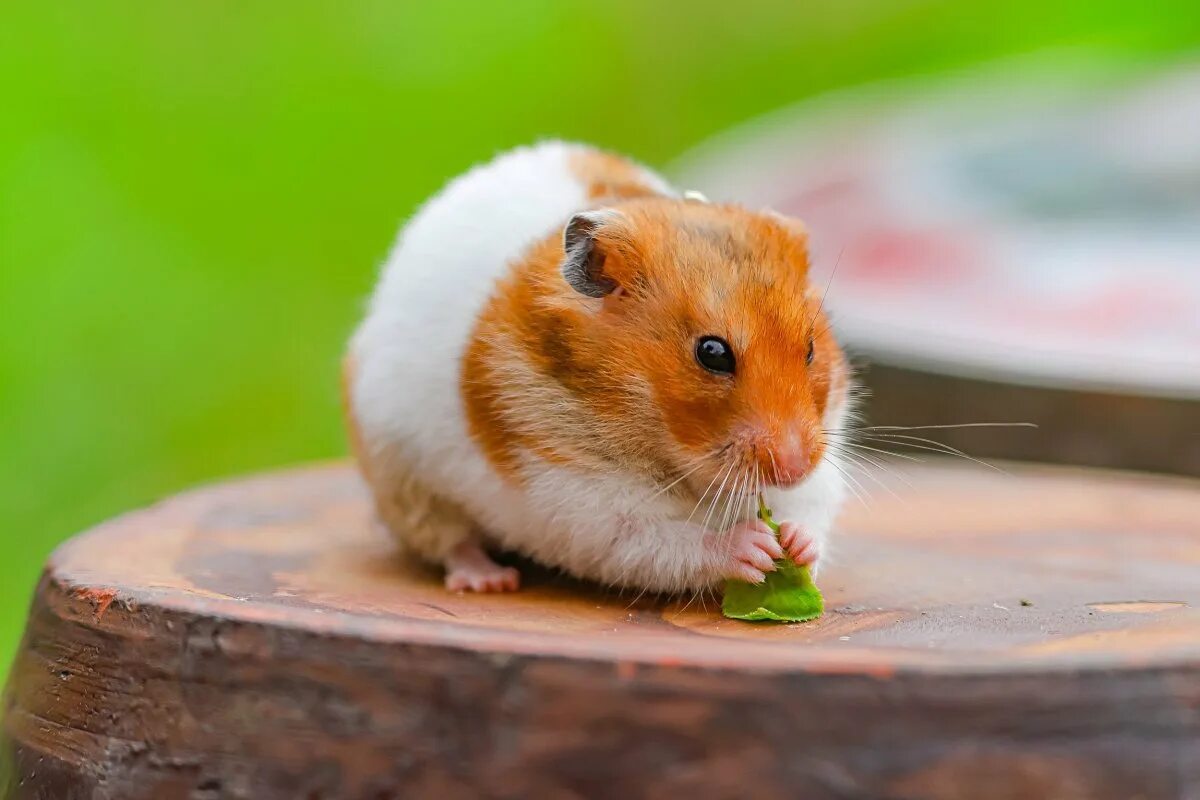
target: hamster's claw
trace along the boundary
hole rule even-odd
[[[752,583],[761,583],[765,578],[765,574],[775,569],[774,559],[784,558],[784,551],[769,527],[760,520],[742,523],[730,529],[725,536],[728,556],[724,577],[742,580]]]
[[[515,591],[519,589],[520,575],[516,569],[500,565],[493,561],[480,546],[472,542],[466,542],[456,546],[446,559],[445,586],[447,590],[457,592],[472,591],[481,593]]]
[[[780,522],[779,542],[789,558],[799,566],[814,565],[820,557],[820,550],[817,541],[802,530],[798,524],[788,521]]]

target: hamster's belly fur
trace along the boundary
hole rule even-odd
[[[459,504],[485,533],[502,545],[547,562],[565,566],[553,543],[554,503],[504,481],[471,438],[461,396],[462,360],[477,320],[498,281],[529,246],[560,228],[573,213],[589,206],[587,187],[571,170],[571,158],[591,151],[581,146],[552,142],[510,152],[461,176],[428,202],[405,227],[388,259],[367,316],[350,346],[354,367],[352,403],[362,440],[382,458],[401,459],[437,492]],[[551,481],[560,490],[572,490],[570,476]],[[669,192],[662,180],[647,172],[646,181]],[[607,493],[593,484],[579,491]]]

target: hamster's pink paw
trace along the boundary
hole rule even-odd
[[[520,579],[519,573],[515,568],[502,566],[493,561],[481,547],[474,543],[463,543],[456,547],[446,559],[445,588],[450,591],[498,592],[515,591],[519,589]]]
[[[519,588],[519,571],[493,563],[488,566],[481,567],[473,566],[464,566],[447,569],[445,580],[446,589],[457,592],[470,591],[481,593],[515,591]]]
[[[779,542],[789,558],[798,565],[815,565],[820,556],[820,548],[817,540],[807,534],[798,524],[788,521],[780,522]]]
[[[761,521],[755,520],[748,522],[740,523],[719,537],[717,546],[723,550],[722,577],[742,580],[752,583],[759,583],[765,579],[765,574],[775,569],[774,560],[784,557],[784,551],[769,527]]]

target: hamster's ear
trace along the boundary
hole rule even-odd
[[[766,214],[770,217],[787,232],[794,245],[798,248],[806,260],[808,253],[808,229],[801,220],[788,216],[768,208]]]
[[[606,267],[610,259],[616,256],[599,236],[602,230],[621,216],[617,211],[605,209],[576,213],[565,225],[563,243],[565,256],[561,269],[563,276],[569,285],[582,295],[595,298],[602,298],[614,292],[620,286]]]

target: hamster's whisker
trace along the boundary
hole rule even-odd
[[[696,511],[700,510],[700,506],[704,503],[704,498],[708,498],[708,493],[713,491],[713,486],[720,478],[723,474],[727,477],[727,472],[733,469],[733,462],[728,462],[715,473],[696,502],[692,507],[685,524],[691,523],[691,519],[696,516]],[[689,475],[709,462],[709,455],[697,457],[698,465],[683,476]],[[628,609],[634,607],[638,600],[641,600],[647,590],[643,588],[625,608]],[[729,450],[727,445],[714,453],[714,456],[719,457]]]
[[[752,477],[749,463],[744,463],[742,467],[741,478],[735,490],[727,500],[728,509],[724,527],[728,529],[737,523],[741,517],[744,498]]]
[[[702,527],[709,530],[709,524],[715,519],[714,515],[719,514],[724,510],[724,498],[727,486],[731,486],[730,479],[736,482],[738,474],[738,465],[736,461],[731,461],[725,478],[718,487],[710,503],[709,510]]]
[[[705,596],[706,587],[702,585],[697,590],[697,595],[701,612],[707,614],[708,612]]]
[[[814,329],[811,335],[815,338],[827,332],[832,331],[833,327],[832,321],[827,317],[823,322],[822,326],[818,329]]]
[[[838,271],[845,247],[843,247],[839,252],[837,259],[835,261],[835,265],[831,273],[818,303],[817,309],[812,318],[808,323],[808,327],[812,327],[818,316],[824,309],[824,305],[826,298]],[[814,336],[819,334],[813,334]]]
[[[756,518],[756,499],[758,494],[762,489],[762,479],[761,468],[756,460],[754,468],[755,469],[754,494],[748,493],[746,500],[747,504],[748,520],[752,520]]]
[[[831,460],[830,464],[839,474],[839,479],[843,485],[855,498],[861,504],[866,506],[867,502],[860,493],[861,486],[857,489],[850,482],[851,476],[835,461]],[[854,480],[854,484],[857,485],[857,480]]]
[[[748,502],[751,497],[756,495],[761,489],[761,468],[756,458],[753,465],[753,480],[745,496],[742,501],[748,510],[753,509],[753,503]],[[747,519],[753,519],[753,513]]]
[[[708,510],[701,524],[701,528],[705,530],[709,530],[708,525],[725,485],[733,471],[736,463],[730,460],[720,474],[724,475],[717,490],[708,506]]]
[[[650,502],[671,489],[703,467],[707,464],[707,458],[702,456],[697,459],[695,464],[688,469],[684,473],[656,491],[633,508],[639,508],[643,505]]]
[[[685,613],[690,606],[695,600],[698,595],[698,592],[691,592],[689,598],[683,607],[676,612],[673,618],[677,618]]]
[[[1017,428],[1038,428],[1037,423],[1027,422],[975,422],[969,423],[913,426],[894,426],[890,425],[876,426],[865,426],[857,429],[857,431],[912,431],[942,429],[975,428],[988,427]]]
[[[924,461],[918,457],[910,454],[894,452],[852,441],[845,441],[844,446],[878,453],[920,463]]]
[[[892,475],[896,475],[877,461],[861,453],[855,453],[847,449],[843,449],[840,454],[851,464],[857,467],[865,477],[867,477],[894,497],[901,499],[890,486],[883,482],[875,472],[880,471]],[[873,466],[876,470],[868,469],[868,464]]]
[[[722,500],[719,528],[720,532],[727,532],[740,514],[740,498],[749,479],[749,465],[745,463],[745,452],[739,452],[737,461],[738,465],[737,477],[726,495]],[[726,550],[732,553],[733,543],[732,537],[726,537]]]
[[[842,477],[844,485],[851,490],[863,505],[867,505],[867,500],[872,499],[869,492],[858,480],[852,472],[850,460],[838,443],[829,441],[827,437],[826,444],[831,457],[829,461]],[[844,459],[846,464],[839,463],[838,459]]]
[[[746,466],[746,479],[739,493],[734,500],[736,504],[736,512],[732,523],[745,521],[745,511],[748,499],[756,494],[759,488],[759,471],[756,457]]]
[[[877,486],[881,484],[877,476],[873,475],[871,471],[866,464],[860,461],[851,454],[843,454],[846,461],[847,469],[851,470],[851,474],[857,473],[858,478],[870,478],[873,485]],[[873,492],[862,481],[855,480],[871,500],[875,499]]]
[[[856,455],[883,473],[898,479],[911,488],[912,484],[908,480],[901,472],[895,469],[896,465],[889,465],[886,461],[859,451]],[[916,462],[923,463],[923,459],[913,456],[904,455],[856,444],[848,443],[846,446],[881,453],[888,456],[893,456]]]
[[[944,450],[941,451],[956,455],[968,455],[962,451],[948,444],[932,439],[901,434],[885,433],[873,433],[872,435],[862,437],[869,440],[878,440],[882,439],[891,440],[905,440],[901,442],[895,442],[898,444],[906,444],[906,442],[918,442],[936,446]]]
[[[724,472],[726,468],[721,468],[716,472],[708,485],[697,501],[687,519],[685,524],[690,523],[696,512],[704,501],[705,497],[707,497],[713,486],[718,480]]]
[[[628,611],[633,608],[640,599],[647,593],[647,589],[644,586],[635,596],[631,602],[626,606],[625,610]]]
[[[734,483],[729,486],[733,490],[744,481],[744,472],[737,468],[739,464],[737,459],[732,459],[726,463],[725,477],[713,498],[701,527],[707,530],[709,520],[715,510],[719,507],[723,519],[727,519],[728,511],[728,503],[722,503],[722,496],[730,477],[734,477]],[[691,593],[690,597],[683,607],[676,612],[675,617],[683,615],[696,600],[700,598],[702,609],[707,610],[703,604],[703,596],[704,586]],[[721,531],[727,530],[727,525],[722,525]],[[727,542],[726,546],[731,548],[731,542]],[[722,452],[728,449],[723,447]]]
[[[1007,475],[1011,474],[1006,470],[996,465],[970,455],[945,443],[919,437],[915,437],[892,434],[881,434],[880,437],[874,436],[865,436],[864,439],[882,444],[892,444],[945,455],[959,457],[988,468]],[[927,442],[929,445],[913,443],[918,442]]]
[[[723,533],[729,529],[730,505],[729,500],[737,490],[744,477],[744,473],[739,459],[735,461],[736,468],[733,473],[734,481],[728,485],[728,492],[718,491],[717,502],[718,511],[714,521],[719,532]],[[728,549],[732,549],[732,540],[728,540],[726,544]],[[726,488],[723,484],[722,491]]]
[[[756,484],[757,480],[753,463],[748,463],[744,470],[744,478],[737,494],[731,497],[730,501],[732,505],[730,519],[728,525],[732,526],[744,520],[745,501],[751,490]]]
[[[754,484],[755,492],[751,495],[746,500],[750,507],[750,518],[753,519],[757,517],[758,494],[762,493],[762,469],[759,464],[755,464],[755,479]]]
[[[914,426],[867,426],[826,432],[846,440],[853,436],[878,444],[890,444],[962,458],[971,462],[1005,474],[1010,474],[1007,470],[971,455],[958,448],[934,439],[898,433],[898,431],[912,431],[948,429],[992,427],[1010,427],[1037,428],[1036,424],[1025,422],[978,422],[957,424]],[[906,457],[904,454],[892,451],[883,451],[899,457]]]

